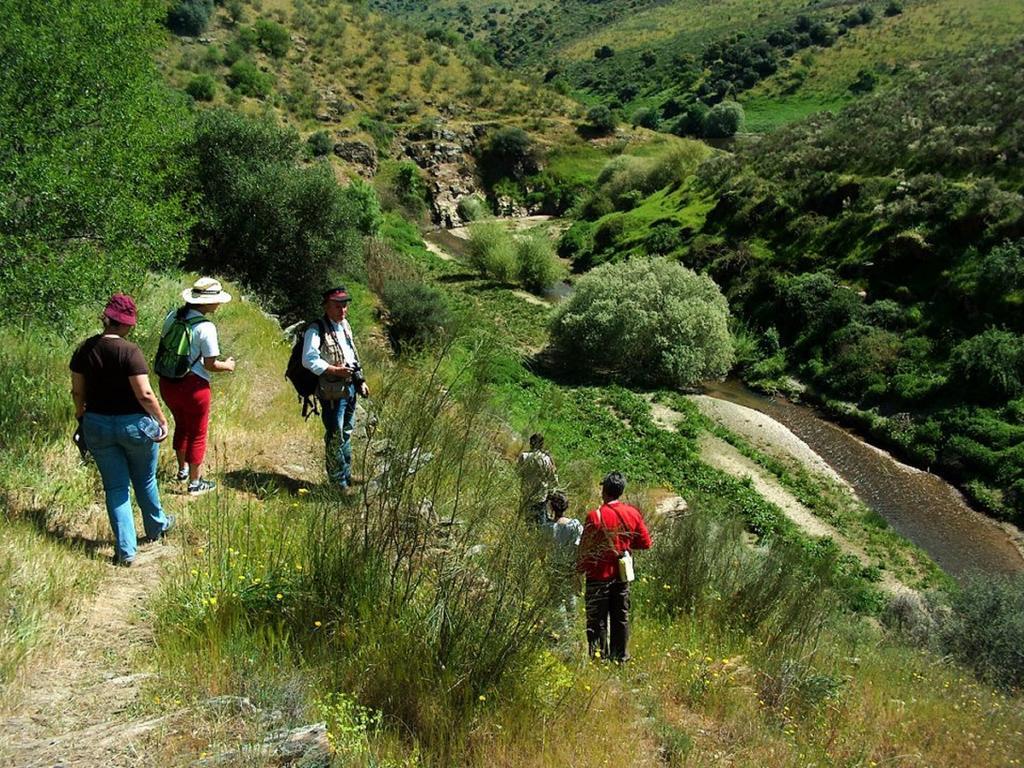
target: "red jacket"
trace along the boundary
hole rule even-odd
[[[588,512],[580,544],[577,570],[585,574],[588,579],[605,581],[618,579],[618,556],[627,550],[650,549],[652,541],[641,514],[637,509],[616,499]]]

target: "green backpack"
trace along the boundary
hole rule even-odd
[[[161,337],[154,361],[154,372],[162,378],[180,379],[185,377],[199,358],[191,358],[191,347],[194,329],[198,324],[210,321],[204,317],[185,318],[190,307],[186,306],[178,310],[172,323]]]

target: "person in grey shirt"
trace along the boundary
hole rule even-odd
[[[566,638],[571,636],[573,622],[577,613],[577,578],[574,572],[577,558],[577,551],[583,530],[583,524],[578,520],[568,516],[569,500],[563,491],[552,491],[547,500],[551,510],[551,519],[544,523],[544,529],[550,532],[553,545],[550,562],[554,587],[558,593],[558,615],[555,634]]]

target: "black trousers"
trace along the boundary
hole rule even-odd
[[[594,657],[599,650],[602,658],[620,661],[624,661],[629,658],[627,650],[629,631],[629,584],[618,580],[602,581],[588,579],[586,583],[585,597],[586,609],[586,629],[589,653]]]

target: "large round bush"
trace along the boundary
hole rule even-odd
[[[560,308],[552,322],[552,342],[565,360],[617,375],[636,383],[687,387],[700,381],[725,376],[733,363],[733,347],[727,325],[728,304],[716,284],[708,278],[667,259],[639,259],[599,266],[580,279],[575,292]]]

